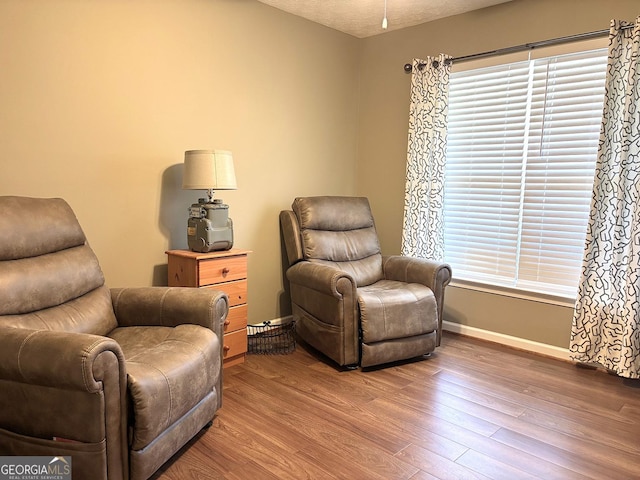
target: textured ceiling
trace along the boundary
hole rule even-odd
[[[384,16],[385,0],[258,0],[263,3],[354,36],[360,38],[368,37],[386,32],[382,28],[382,20]],[[511,0],[386,0],[388,27],[386,31],[395,30],[416,25],[438,19],[510,1]]]

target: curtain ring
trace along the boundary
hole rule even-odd
[[[432,66],[437,69],[440,65],[438,61],[436,60],[435,60],[432,62]]]

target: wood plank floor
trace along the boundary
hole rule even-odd
[[[305,345],[298,345],[294,354],[274,356],[250,355],[245,363],[226,369],[223,404],[211,428],[201,433],[155,475],[153,480],[226,479],[350,479],[413,479],[548,479],[640,479],[640,382],[620,378],[599,370],[580,368],[572,364],[457,335],[445,334],[442,345],[430,358],[367,371],[341,371]]]

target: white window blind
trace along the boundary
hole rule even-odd
[[[445,260],[451,264],[456,279],[507,287],[565,297],[575,296],[580,273],[597,153],[603,105],[607,50],[600,49],[453,73],[450,80],[447,159],[445,181]]]

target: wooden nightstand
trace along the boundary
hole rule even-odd
[[[201,253],[185,250],[171,250],[166,252],[168,256],[168,285],[203,288],[210,288],[223,291],[228,295],[230,310],[224,325],[224,368],[243,362],[247,351],[247,258],[250,250],[230,249],[232,250]]]

